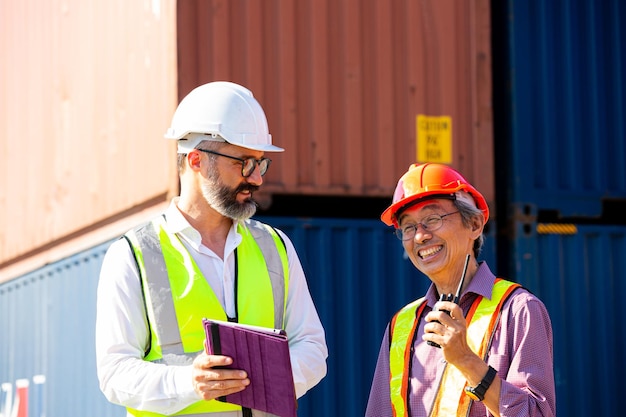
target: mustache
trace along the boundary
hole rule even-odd
[[[240,184],[235,190],[235,194],[246,191],[255,192],[260,188],[259,186],[250,184],[248,183],[242,183],[244,184]]]

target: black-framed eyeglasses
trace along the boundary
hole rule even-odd
[[[459,213],[458,209],[457,211],[452,212],[441,215],[436,214],[432,214],[423,218],[420,222],[406,225],[400,227],[395,230],[395,234],[397,238],[403,241],[407,241],[413,239],[416,233],[419,226],[421,226],[424,231],[429,232],[435,231],[439,229],[443,224],[443,218],[450,215],[454,214]]]
[[[254,171],[254,170],[258,164],[261,176],[263,176],[267,171],[271,163],[271,159],[264,157],[258,160],[252,157],[248,158],[240,158],[224,154],[209,150],[203,149],[196,149],[199,151],[224,157],[239,161],[241,162],[242,166],[241,174],[245,178],[249,177]]]

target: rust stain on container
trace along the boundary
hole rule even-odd
[[[450,117],[453,131],[451,165],[458,169],[483,192],[490,203],[494,198],[489,1],[422,0],[401,0],[389,2],[370,0],[292,0],[257,2],[234,0],[189,0],[178,4],[179,99],[200,83],[227,79],[249,87],[265,108],[275,143],[285,148],[287,152],[272,155],[274,161],[263,189],[269,193],[391,197],[398,178],[417,157],[416,118],[418,114]]]

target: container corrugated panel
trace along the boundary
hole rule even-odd
[[[602,209],[602,199],[626,199],[626,95],[626,55],[624,48],[626,41],[626,3],[621,0],[548,2],[539,0],[516,0],[501,3],[509,7],[499,18],[507,20],[509,59],[508,79],[503,87],[510,90],[510,135],[512,139],[510,188],[516,203],[534,202],[541,209],[558,210],[564,216],[600,216]]]
[[[595,415],[622,415],[623,407],[618,399],[623,395],[621,370],[626,369],[623,349],[626,345],[626,334],[623,321],[623,296],[626,292],[626,281],[623,276],[626,268],[626,226],[570,225],[536,224],[529,228],[522,225],[516,245],[517,280],[541,298],[545,303],[551,316],[554,335],[554,352],[558,415],[573,417]]]
[[[125,409],[109,403],[99,390],[96,371],[94,336],[95,309],[97,280],[103,254],[108,243],[50,265],[1,285],[0,290],[0,383],[2,387],[0,394],[0,412],[7,411],[8,405],[17,412],[14,396],[18,387],[27,390],[29,416],[59,416],[74,417],[87,416],[108,417],[125,415]]]
[[[175,1],[128,2],[121,0],[42,2],[38,0],[0,1],[0,167],[0,267],[85,232],[114,217],[164,200],[166,195],[177,190],[174,144],[162,139],[176,104]]]
[[[430,283],[428,279],[415,269],[411,262],[406,258],[401,244],[394,235],[392,229],[378,221],[362,220],[263,218],[269,223],[286,232],[294,242],[307,275],[309,287],[325,329],[329,348],[328,373],[325,379],[299,401],[298,417],[337,416],[363,416],[381,341],[387,322],[398,309],[424,294]],[[495,262],[492,257],[494,240],[487,236],[484,259],[492,266]]]
[[[493,160],[489,1],[423,0],[378,1],[374,0],[291,0],[256,2],[236,0],[190,0],[178,3],[179,92],[181,98],[197,85],[216,80],[230,80],[249,87],[265,108],[274,142],[287,152],[272,154],[273,163],[262,192],[278,194],[296,194],[388,197],[392,195],[398,179],[417,158],[417,114],[451,117],[451,165],[457,168],[484,193],[489,202],[493,199]]]
[[[404,257],[402,246],[390,229],[379,221],[338,219],[307,219],[268,217],[261,219],[284,231],[293,241],[307,275],[309,287],[325,329],[329,350],[328,373],[321,383],[299,400],[299,416],[363,416],[380,344],[387,322],[400,307],[424,294],[430,282]],[[102,259],[107,243],[4,284],[0,286],[0,382],[14,383],[17,379],[32,379],[37,375],[44,375],[47,381],[31,394],[31,409],[43,410],[47,416],[124,416],[122,408],[108,404],[98,389],[95,370],[94,333],[96,285]],[[492,266],[493,240],[488,237],[485,258]]]

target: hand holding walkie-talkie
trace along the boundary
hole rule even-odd
[[[456,295],[450,293],[448,294],[441,294],[439,301],[450,301],[456,304],[458,304],[462,288],[467,270],[470,257],[469,253],[466,258],[462,274],[459,285],[457,289]],[[431,341],[427,341],[427,344],[434,347],[440,348],[441,346],[436,343]],[[440,310],[435,308],[434,311],[441,311],[449,315],[452,314],[447,310]],[[438,320],[434,322],[440,323]]]

